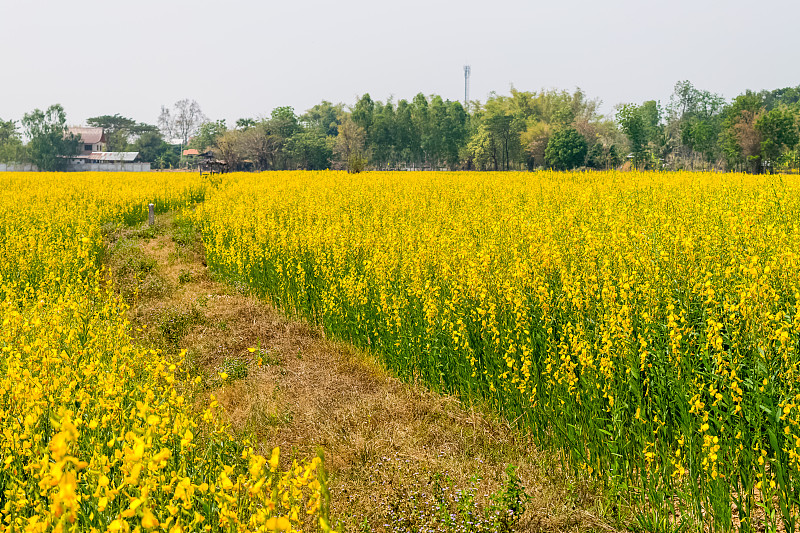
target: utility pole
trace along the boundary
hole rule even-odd
[[[463,67],[464,71],[465,83],[465,109],[469,112],[469,83],[471,71],[471,68],[468,64]]]

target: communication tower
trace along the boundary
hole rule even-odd
[[[464,65],[465,89],[465,107],[468,112],[469,110],[469,84],[471,71],[471,67],[468,65]]]

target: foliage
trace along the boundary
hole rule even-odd
[[[287,146],[287,152],[290,158],[297,163],[298,168],[308,170],[321,170],[330,168],[333,151],[332,147],[333,143],[327,136],[317,131],[311,130],[297,133],[289,139]]]
[[[749,170],[755,173],[761,173],[761,136],[755,126],[756,122],[763,112],[763,97],[750,91],[746,93],[735,98],[730,106],[726,107],[723,120],[723,131],[721,135],[723,151],[729,167],[740,167],[745,164]]]
[[[584,165],[586,159],[588,148],[587,143],[585,138],[573,128],[567,127],[555,132],[549,139],[545,152],[545,159],[548,165],[557,170],[570,170]]]
[[[109,151],[129,151],[131,148],[131,143],[135,141],[145,134],[153,134],[158,133],[158,127],[143,123],[138,123],[133,119],[116,114],[114,115],[105,115],[94,117],[87,119],[87,125],[95,127],[103,127],[107,141],[107,147]]]
[[[338,133],[334,147],[334,152],[338,157],[341,163],[345,164],[347,169],[352,172],[359,172],[363,170],[366,164],[365,147],[366,134],[363,128],[357,125],[355,121],[348,117],[340,124]]]
[[[742,174],[614,172],[544,173],[373,173],[353,175],[323,172],[234,176],[193,213],[206,247],[208,264],[219,276],[248,285],[286,310],[321,324],[328,334],[374,351],[404,380],[425,382],[434,390],[492,407],[534,435],[541,445],[560,452],[570,469],[632,505],[641,522],[699,530],[796,530],[800,476],[800,232],[800,176],[755,176]]]
[[[798,129],[798,116],[791,110],[785,106],[780,106],[765,112],[755,121],[755,127],[762,139],[760,146],[762,157],[770,163],[770,170],[777,163],[782,154],[795,148],[800,140],[800,133]]]
[[[636,168],[648,168],[652,167],[657,156],[658,144],[662,130],[660,105],[655,101],[648,101],[639,106],[632,104],[626,104],[619,108],[616,117],[622,131],[629,139],[633,156],[633,163]]]
[[[54,104],[45,111],[37,109],[30,113],[24,115],[22,122],[26,135],[30,140],[27,147],[30,160],[42,171],[55,171],[62,170],[67,166],[68,157],[79,153],[80,139],[69,133],[66,124],[66,114],[61,104]]]
[[[189,147],[194,148],[201,152],[205,152],[209,148],[215,145],[218,138],[228,130],[224,119],[222,120],[212,121],[208,121],[202,124],[199,129],[196,136],[189,142]]]
[[[15,162],[19,163],[24,161],[27,155],[18,131],[17,130],[16,122],[12,120],[8,121],[4,121],[0,118],[0,163],[4,163]]]
[[[173,147],[164,140],[160,133],[152,131],[148,131],[141,134],[132,146],[132,149],[139,152],[139,157],[141,161],[153,163],[153,168],[158,168],[163,169],[177,167],[180,157],[178,147]]]
[[[324,100],[319,104],[317,104],[308,110],[299,118],[300,122],[324,135],[334,137],[338,134],[338,127],[341,122],[341,118],[344,114],[344,108],[343,104],[333,104],[328,101]]]

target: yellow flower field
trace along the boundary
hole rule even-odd
[[[286,309],[322,324],[330,334],[376,351],[403,379],[424,381],[433,389],[491,405],[548,446],[561,450],[569,466],[600,482],[610,498],[623,497],[636,509],[641,528],[660,531],[679,527],[747,530],[762,523],[794,531],[800,509],[800,391],[798,380],[800,325],[800,181],[799,177],[704,173],[369,173],[354,175],[325,171],[226,176],[193,215],[206,245],[209,266],[232,281],[245,282]]]
[[[0,531],[170,531],[295,531],[317,516],[320,530],[327,530],[324,478],[319,477],[319,460],[288,466],[276,448],[268,458],[257,454],[247,443],[234,442],[221,421],[213,395],[200,412],[194,412],[199,398],[184,370],[183,355],[144,350],[133,342],[123,302],[116,296],[102,267],[103,233],[121,225],[146,221],[148,202],[155,202],[159,210],[177,209],[203,198],[206,186],[196,175],[4,173],[0,175],[0,441]]]

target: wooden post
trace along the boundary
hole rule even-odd
[[[149,206],[148,220],[149,226],[153,226],[154,224],[154,204],[150,202],[148,208]]]

